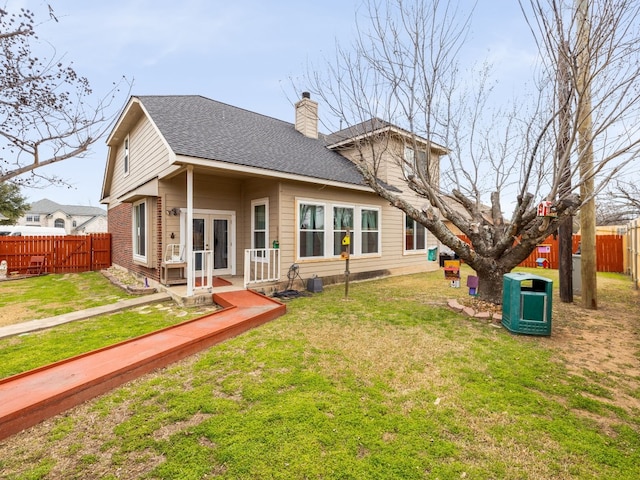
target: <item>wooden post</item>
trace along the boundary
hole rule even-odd
[[[579,101],[578,109],[579,113],[578,122],[580,179],[581,183],[580,190],[581,198],[585,201],[580,210],[581,236],[581,279],[582,303],[584,308],[597,310],[596,245],[595,211],[593,157],[591,85],[590,32],[587,0],[578,0],[577,10],[578,18],[578,74],[577,78]]]
[[[349,268],[350,246],[350,229],[347,228],[345,237],[342,240],[342,257],[345,258],[345,299],[348,299],[349,289],[349,281],[350,273]]]

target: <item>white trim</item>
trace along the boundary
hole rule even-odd
[[[189,215],[189,208],[180,208],[180,238],[185,238],[188,243],[186,245],[188,262],[192,255],[193,241],[192,233],[191,229],[187,229],[187,225],[193,225],[193,217],[202,216],[207,216],[212,218],[219,217],[228,217],[230,222],[229,229],[229,247],[230,275],[236,275],[237,265],[236,243],[237,229],[237,215],[236,211],[230,210],[200,209],[191,209],[191,222],[188,221]],[[208,227],[205,224],[205,229]]]
[[[147,198],[143,199],[133,203],[132,208],[132,253],[134,262],[142,263],[146,265],[149,257],[149,245],[150,241],[149,228],[149,203]],[[144,203],[144,255],[140,255],[137,251],[140,234],[137,230],[138,206]]]
[[[129,176],[131,169],[131,149],[130,136],[131,135],[127,134],[123,141],[123,176],[125,177]]]
[[[245,173],[249,175],[258,175],[267,178],[271,178],[279,180],[284,179],[298,181],[326,186],[333,186],[357,191],[374,192],[371,188],[365,185],[360,185],[313,177],[306,176],[299,174],[293,174],[255,167],[251,167],[213,160],[181,156],[177,156],[172,162],[179,165],[186,165],[201,166],[213,169],[218,169],[227,172],[234,172]]]
[[[403,255],[423,254],[428,251],[428,230],[424,226],[420,224],[415,220],[411,219],[414,222],[414,229],[419,227],[424,229],[424,248],[422,249],[415,248],[411,249],[406,249],[406,237],[407,233],[406,228],[407,219],[410,219],[403,211],[403,224],[402,245]],[[416,237],[414,235],[414,247]]]
[[[251,220],[250,233],[251,237],[250,240],[251,250],[256,250],[258,256],[254,261],[266,261],[266,258],[260,257],[259,250],[262,249],[266,249],[270,248],[269,241],[269,198],[267,197],[251,200]],[[255,245],[255,235],[256,231],[255,226],[255,207],[263,205],[265,208],[265,224],[264,229],[265,241],[265,245],[259,247]]]
[[[340,258],[340,254],[334,254],[334,237],[335,231],[333,227],[334,215],[334,207],[353,209],[353,229],[351,233],[351,244],[353,248],[352,258],[359,258],[382,257],[382,211],[379,206],[364,204],[338,202],[334,203],[329,201],[304,198],[296,198],[295,223],[295,255],[296,261],[322,260],[330,260]],[[301,256],[299,251],[300,247],[300,207],[302,204],[307,205],[322,206],[324,209],[323,256]],[[378,227],[377,232],[377,243],[378,251],[370,253],[362,253],[362,210],[377,212]]]

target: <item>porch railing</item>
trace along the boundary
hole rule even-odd
[[[205,288],[210,288],[213,284],[213,251],[209,250],[197,250],[192,252],[192,264],[191,262],[193,284],[192,289]]]
[[[244,287],[247,288],[249,284],[270,282],[280,280],[280,249],[265,248],[263,249],[246,249],[244,261]]]

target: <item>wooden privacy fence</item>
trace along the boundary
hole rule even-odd
[[[635,288],[639,288],[640,284],[640,219],[636,219],[627,225],[627,233],[626,237],[627,249],[627,256],[625,264],[626,269],[625,272],[632,276],[631,277]]]
[[[597,271],[602,272],[610,272],[621,273],[625,272],[624,265],[624,256],[623,235],[598,235],[596,238]],[[548,268],[558,269],[559,265],[559,255],[558,240],[552,235],[536,247],[529,257],[522,262],[519,266],[535,268],[543,264]],[[581,239],[580,235],[573,235],[572,244],[572,253],[577,251]],[[467,236],[461,235],[460,238],[469,243]]]
[[[76,273],[103,269],[111,266],[111,234],[103,233],[86,235],[48,236],[0,236],[0,261],[7,260],[8,273],[15,272],[26,273],[32,256],[45,256],[44,273]]]

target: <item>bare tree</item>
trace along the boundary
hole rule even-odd
[[[38,56],[33,47],[37,42],[35,14],[23,8],[17,13],[10,13],[0,7],[0,148],[0,182],[10,181],[16,184],[65,183],[64,179],[41,173],[35,169],[74,157],[83,157],[93,143],[99,140],[106,131],[115,113],[109,113],[110,104],[119,89],[119,84],[114,84],[113,89],[91,106],[92,92],[87,78],[78,75],[70,64],[65,64],[52,48],[50,58]],[[58,21],[49,6],[49,21]]]
[[[591,28],[586,51],[580,49],[576,11],[569,0],[532,0],[530,5],[520,4],[540,50],[540,61],[532,77],[534,90],[510,108],[492,108],[489,68],[474,69],[475,76],[466,73],[459,63],[474,11],[463,13],[449,1],[415,2],[391,0],[367,3],[367,26],[358,25],[358,36],[352,48],[337,46],[336,57],[325,69],[308,74],[307,82],[343,127],[362,130],[363,126],[387,121],[415,134],[414,143],[423,137],[448,148],[439,167],[416,168],[404,177],[406,185],[426,201],[418,207],[377,178],[380,167],[390,153],[384,142],[361,141],[352,157],[370,188],[424,226],[478,273],[480,298],[497,303],[502,301],[502,277],[527,257],[560,223],[570,218],[609,182],[625,164],[638,155],[640,132],[637,120],[640,111],[638,66],[640,38],[636,31],[638,8],[634,1],[595,1],[588,15]],[[578,167],[585,147],[578,144],[578,134],[584,114],[580,81],[586,81],[594,95],[590,110],[593,126],[589,144],[594,156],[593,168],[586,173]],[[579,55],[589,54],[590,66],[586,79],[579,76]],[[502,200],[511,194],[516,200],[509,218],[503,216]],[[537,216],[537,205],[543,201],[551,202],[553,216]],[[589,198],[579,196],[580,187],[591,180],[596,182]],[[452,232],[453,225],[472,241],[468,245]],[[399,154],[394,160],[406,170],[405,159]],[[564,81],[558,82],[560,68],[564,69]]]
[[[597,225],[623,225],[635,219],[640,218],[640,186],[631,182],[622,180],[617,180],[610,188],[597,205]]]

